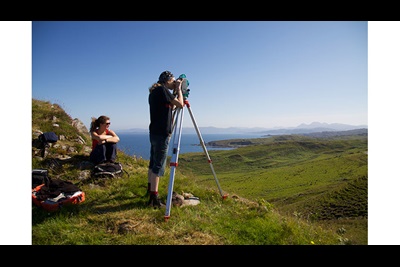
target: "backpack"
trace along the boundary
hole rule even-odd
[[[32,172],[32,189],[42,184],[44,184],[47,186],[49,185],[50,179],[48,176],[48,170],[46,169],[33,169]]]
[[[57,211],[61,208],[65,206],[71,205],[75,205],[85,201],[85,193],[78,187],[69,181],[64,181],[60,179],[53,179],[49,178],[49,184],[42,184],[32,189],[32,202],[37,206],[51,212]]]
[[[45,144],[50,143],[54,143],[58,141],[58,136],[53,132],[47,132],[43,133],[38,137],[41,142]]]
[[[122,175],[123,173],[123,168],[121,164],[122,163],[117,162],[111,163],[112,162],[108,162],[106,163],[101,163],[95,166],[92,172],[92,177],[97,178],[115,178]]]

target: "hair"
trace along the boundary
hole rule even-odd
[[[164,84],[165,83],[174,76],[170,71],[165,71],[161,73],[158,80],[158,83]]]
[[[102,124],[106,123],[107,120],[109,120],[111,119],[107,116],[103,115],[97,118],[97,119],[94,117],[91,118],[90,132],[92,132],[98,128],[99,126],[100,128],[100,124]]]
[[[155,83],[150,87],[149,88],[149,93],[150,93],[156,88],[160,86],[161,86],[163,85],[159,83]]]
[[[163,85],[164,84],[174,76],[170,71],[165,71],[160,74],[160,75],[157,83],[154,83],[150,88],[149,86],[149,91],[150,93],[156,88]]]

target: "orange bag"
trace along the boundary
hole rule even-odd
[[[51,185],[56,180],[51,180],[49,187],[44,184],[39,185],[32,189],[32,198],[33,204],[46,210],[53,212],[58,210],[64,206],[80,204],[81,202],[85,201],[85,192],[78,190],[71,190],[71,186],[68,190],[63,190],[62,186],[58,187],[53,184],[53,188]],[[72,183],[63,181],[57,184],[55,185],[72,185]]]

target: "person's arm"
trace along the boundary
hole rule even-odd
[[[93,140],[97,140],[99,143],[103,143],[101,142],[104,141],[104,136],[99,135],[96,131],[92,131],[94,132],[91,132],[91,137]]]
[[[113,130],[109,130],[109,135],[105,135],[105,141],[107,142],[118,143],[120,140],[118,136]]]
[[[119,142],[119,138],[114,131],[110,130],[109,131],[109,135],[100,135],[96,132],[95,131],[91,132],[91,137],[99,142],[99,144],[103,144],[107,142],[112,142],[116,143]]]

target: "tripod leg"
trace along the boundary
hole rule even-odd
[[[169,182],[167,199],[165,216],[164,217],[165,221],[167,221],[170,217],[170,213],[172,200],[174,181],[175,174],[176,168],[178,165],[178,161],[180,148],[180,144],[182,129],[183,115],[184,113],[182,108],[179,108],[176,112],[175,116],[173,136],[173,140],[172,155],[170,163],[170,178]]]
[[[216,174],[213,167],[212,161],[209,155],[203,140],[202,136],[198,127],[197,126],[193,113],[192,113],[190,105],[188,101],[186,99],[185,103],[187,108],[188,108],[190,116],[194,125],[196,131],[199,138],[200,143],[207,158],[215,180],[221,196],[224,200],[227,196],[228,195],[224,195],[219,184]]]
[[[175,110],[174,108],[173,115],[173,121],[172,130],[174,133],[175,126],[176,128],[176,123],[178,116],[180,112],[180,109],[176,108]]]

